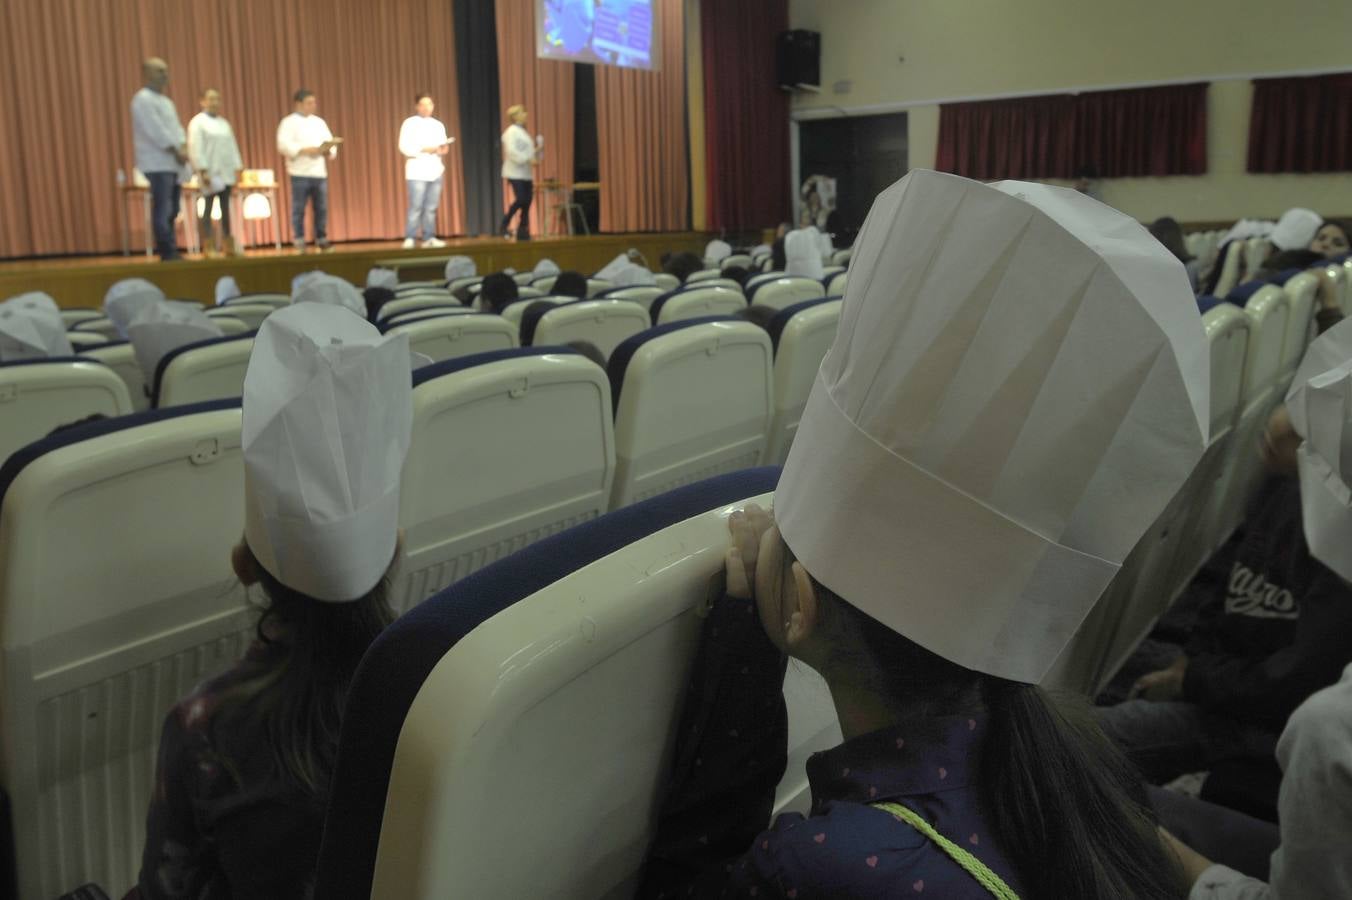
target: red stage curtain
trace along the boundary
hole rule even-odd
[[[654,72],[599,65],[596,70],[597,117],[600,181],[600,230],[608,232],[685,230],[688,226],[689,160],[685,118],[685,74],[683,5],[681,0],[654,0],[654,16],[660,32],[656,52],[658,68]]]
[[[507,128],[506,108],[518,103],[525,105],[530,118],[526,127],[533,134],[543,135],[545,139],[544,155],[537,171],[537,180],[556,180],[565,185],[574,183],[574,146],[575,126],[574,63],[539,59],[537,55],[535,14],[536,0],[496,0],[496,19],[498,49],[499,97],[503,107],[501,129]],[[532,229],[540,233],[549,198],[537,195],[532,210],[536,223]],[[503,183],[504,210],[512,203],[512,193]],[[550,224],[557,231],[562,221]]]
[[[770,226],[789,218],[789,96],[776,85],[776,37],[789,28],[787,0],[752,0],[731,4],[717,0],[702,0],[700,11],[705,103],[708,224],[711,229],[737,231]]]
[[[1100,177],[1119,177],[1200,174],[1206,171],[1206,83],[1151,88],[1043,96],[942,105],[936,167],[979,180],[1069,178],[1081,167],[1092,168]]]
[[[133,164],[129,104],[140,83],[140,63],[145,56],[162,55],[171,67],[170,93],[184,124],[198,111],[198,91],[209,85],[220,89],[247,168],[274,168],[282,185],[280,222],[284,241],[290,241],[289,188],[275,142],[276,125],[291,109],[291,94],[302,85],[317,92],[321,115],[346,142],[331,170],[329,235],[333,240],[388,239],[402,235],[407,197],[397,139],[401,121],[413,112],[415,92],[429,91],[438,103],[437,115],[460,140],[452,7],[446,0],[399,0],[383,4],[359,0],[236,0],[228,3],[176,2],[169,0],[8,0],[0,11],[0,55],[5,87],[0,93],[0,173],[0,257],[118,251],[120,244],[120,202],[114,176],[118,167],[130,173]],[[446,158],[448,176],[438,228],[446,234],[464,232],[462,167],[457,146]],[[144,245],[139,208],[131,214],[133,248]]]
[[[1254,80],[1248,151],[1248,171],[1254,173],[1302,173],[1352,171],[1352,73],[1309,77]]]

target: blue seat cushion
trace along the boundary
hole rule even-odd
[[[175,359],[185,353],[195,349],[238,341],[252,340],[256,335],[256,331],[252,331],[242,334],[213,338],[182,345],[171,350],[162,357],[157,364],[150,393],[151,407],[158,407],[163,376],[169,364]]]
[[[766,467],[719,476],[622,509],[540,541],[457,582],[404,614],[380,635],[365,654],[349,690],[318,865],[315,896],[333,900],[369,898],[388,785],[399,735],[408,711],[431,670],[457,642],[495,614],[585,566],[665,528],[720,506],[773,490],[779,478],[779,467]]]
[[[835,296],[812,299],[798,302],[783,308],[771,319],[767,327],[767,331],[771,340],[773,350],[777,353],[779,343],[782,332],[794,315],[802,311],[824,303],[840,300],[839,295]]]
[[[542,346],[540,347],[521,347],[505,349],[457,357],[433,363],[413,371],[412,383],[414,388],[433,379],[474,367],[511,359],[550,354],[569,354],[580,355],[575,349],[565,346]]]
[[[1229,302],[1241,307],[1245,306],[1250,299],[1264,287],[1268,286],[1267,282],[1255,280],[1248,282],[1233,289],[1224,299]]]
[[[640,347],[649,341],[667,334],[692,326],[714,322],[736,320],[733,316],[719,315],[701,317],[669,323],[651,328],[630,337],[618,345],[611,354],[608,361],[607,372],[611,387],[613,409],[618,410],[620,393],[629,363]]]

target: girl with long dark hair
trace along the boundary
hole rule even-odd
[[[731,514],[725,596],[711,606],[675,746],[674,762],[640,895],[647,896],[913,897],[1162,900],[1186,894],[1177,858],[1166,851],[1137,775],[1097,729],[1084,704],[1054,697],[1039,686],[1121,563],[1189,475],[1205,444],[1205,343],[1178,263],[1138,223],[1065,189],[1009,182],[990,186],[918,170],[880,195],[859,238],[839,330],[819,372],[775,496],[774,516],[753,506]],[[790,659],[815,669],[828,686],[845,742],[809,759],[810,814],[784,813],[765,831],[786,761],[787,718],[781,685]]]
[[[374,327],[342,306],[306,302],[273,313],[260,329],[245,380],[243,413],[246,525],[244,539],[231,551],[232,566],[243,585],[260,591],[253,642],[243,659],[227,672],[202,684],[172,709],[164,722],[140,878],[130,898],[305,898],[313,875],[347,690],[364,651],[393,617],[386,599],[389,570],[397,559],[398,481],[411,427],[410,361],[406,337],[381,337]]]

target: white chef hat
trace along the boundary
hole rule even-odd
[[[1306,249],[1317,233],[1323,222],[1322,218],[1311,210],[1303,208],[1293,208],[1284,212],[1268,236],[1270,241],[1280,250]]]
[[[59,308],[50,296],[40,291],[21,294],[0,303],[0,362],[73,355],[74,351],[67,336]]]
[[[346,308],[362,318],[366,318],[366,305],[362,294],[350,283],[343,279],[316,271],[292,295],[292,305],[310,302],[341,306]]]
[[[368,270],[365,285],[368,288],[376,287],[394,290],[398,284],[398,274],[394,270],[381,267],[374,267]]]
[[[412,416],[410,358],[407,334],[381,335],[370,323],[319,303],[302,303],[281,309],[264,320],[256,338],[244,383],[242,443],[245,467],[246,539],[259,564],[285,586],[321,601],[342,602],[360,599],[374,588],[391,564],[396,544],[399,515],[400,474],[410,442]]]
[[[142,278],[130,278],[115,282],[106,293],[103,306],[105,314],[111,321],[118,334],[124,339],[128,338],[127,328],[142,308],[151,304],[165,299],[165,294],[159,287]]]
[[[291,293],[293,300],[298,292],[307,284],[315,278],[327,274],[319,270],[310,270],[312,271],[303,272],[293,277],[291,284]]]
[[[140,368],[148,384],[152,383],[160,360],[171,351],[185,345],[223,336],[223,331],[195,302],[159,300],[152,303],[139,310],[127,329],[127,335]]]
[[[228,300],[241,296],[242,293],[235,278],[229,274],[218,279],[215,286],[215,302],[218,306],[224,303]]]
[[[819,370],[776,493],[775,512],[784,539],[812,576],[858,609],[936,654],[970,669],[1023,683],[1040,681],[1136,543],[1173,497],[1200,457],[1207,437],[1209,374],[1208,350],[1184,269],[1139,223],[1072,190],[1015,182],[989,185],[918,169],[879,195],[859,236],[837,335]]]
[[[707,262],[716,264],[731,255],[732,249],[728,243],[720,239],[716,239],[709,242],[706,246],[704,257]]]
[[[541,277],[551,275],[557,275],[561,273],[559,266],[550,259],[546,258],[540,260],[534,268],[532,273],[534,277]]]
[[[805,276],[820,280],[823,276],[824,271],[819,233],[814,229],[805,229],[792,230],[785,237],[786,274]]]
[[[474,261],[469,257],[460,255],[450,257],[445,266],[444,273],[447,282],[462,278],[473,277],[477,275],[477,267]]]
[[[1346,580],[1352,580],[1352,491],[1348,490],[1352,475],[1352,319],[1343,320],[1310,344],[1285,399],[1294,429],[1304,440],[1297,452],[1304,530],[1311,555]]]
[[[634,263],[628,253],[623,253],[618,255],[604,267],[596,273],[595,278],[610,282],[617,286],[628,286],[651,285],[657,283],[654,274],[645,267]]]

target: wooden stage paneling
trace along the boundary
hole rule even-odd
[[[446,248],[402,250],[399,242],[364,242],[336,246],[332,252],[298,254],[292,250],[257,249],[237,258],[210,259],[195,257],[167,263],[143,256],[112,256],[0,262],[0,300],[31,289],[46,292],[65,308],[100,307],[107,287],[124,278],[144,277],[158,284],[169,297],[214,303],[214,286],[219,277],[233,274],[243,292],[290,291],[291,278],[302,272],[319,269],[363,285],[367,271],[381,261],[398,260],[403,280],[444,277],[442,259],[454,253],[473,257],[481,274],[508,268],[527,271],[546,256],[563,268],[592,274],[625,250],[636,247],[654,270],[660,269],[660,256],[669,251],[702,253],[709,236],[694,232],[675,232],[545,238],[520,243],[499,238],[471,238],[448,240]],[[429,264],[417,265],[419,259],[429,259]]]

